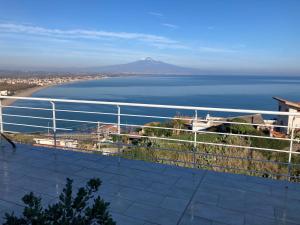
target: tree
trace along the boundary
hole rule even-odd
[[[95,196],[95,194],[98,190],[101,184],[100,179],[92,179],[87,182],[86,187],[79,188],[76,197],[73,197],[72,184],[72,180],[67,177],[67,182],[65,187],[59,197],[59,202],[49,206],[44,210],[41,204],[41,198],[35,196],[32,192],[24,196],[22,199],[25,205],[22,217],[16,217],[13,212],[12,214],[5,213],[5,221],[4,225],[80,225],[89,225],[93,224],[104,225],[116,225],[108,211],[109,203],[104,201],[100,196]],[[92,203],[91,207],[88,203]]]

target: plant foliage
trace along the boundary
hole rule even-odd
[[[116,224],[109,213],[108,209],[109,203],[104,201],[100,196],[95,196],[101,184],[100,179],[92,179],[87,182],[86,186],[79,189],[75,197],[73,195],[72,185],[73,181],[67,177],[66,185],[59,197],[59,202],[49,206],[44,209],[41,203],[41,198],[35,196],[32,192],[24,196],[22,199],[25,205],[23,215],[19,217],[15,216],[13,212],[12,214],[5,213],[5,221],[4,225],[77,225],[112,225]]]

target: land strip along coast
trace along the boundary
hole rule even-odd
[[[34,93],[46,88],[50,86],[52,85],[50,85],[48,86],[40,86],[26,89],[17,91],[13,96],[18,97],[31,97]],[[4,106],[8,106],[12,105],[16,100],[17,102],[17,99],[5,99],[2,101],[2,105]]]

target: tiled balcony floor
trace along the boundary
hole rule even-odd
[[[85,184],[86,180],[93,177],[98,177],[102,180],[101,193],[105,200],[111,202],[111,212],[118,225],[137,225],[164,224],[231,225],[259,225],[300,224],[300,184],[291,183],[247,176],[201,170],[195,170],[145,162],[122,159],[119,165],[117,158],[85,153],[50,149],[23,145],[18,145],[16,151],[5,145],[0,148],[0,215],[13,210],[20,214],[22,207],[21,197],[26,193],[33,191],[41,196],[45,204],[55,202],[64,185],[66,176],[74,179],[74,185],[78,187]]]

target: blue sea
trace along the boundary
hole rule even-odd
[[[104,79],[100,80],[88,81],[66,84],[48,88],[35,93],[32,97],[74,99],[83,100],[93,100],[127,102],[159,104],[213,107],[267,110],[277,110],[277,102],[271,98],[277,96],[300,102],[300,77],[290,76],[206,76],[184,76],[156,75],[154,76],[140,76],[118,77]],[[177,113],[188,115],[192,115],[193,112],[142,108],[138,108],[122,107],[120,113],[130,113],[148,115],[154,115],[173,116]],[[58,112],[57,118],[79,119],[93,121],[113,122],[117,120],[115,116],[93,115]],[[116,112],[116,107],[86,105],[64,104],[58,103],[57,108],[89,111]],[[5,113],[22,114],[48,117],[52,116],[51,112],[14,109],[6,109]],[[5,121],[21,123],[39,124],[44,126],[48,126],[48,121],[44,120],[5,117]],[[50,108],[50,103],[39,102],[17,101],[14,105],[21,106],[26,106],[42,108]],[[131,123],[142,124],[150,121],[150,119],[126,117],[123,117],[121,123]],[[21,131],[41,131],[42,129],[6,125],[6,130]],[[75,127],[79,125],[74,123],[58,121],[58,127]],[[208,112],[213,116],[222,114],[218,113]],[[200,116],[205,116],[206,112],[200,112]]]

